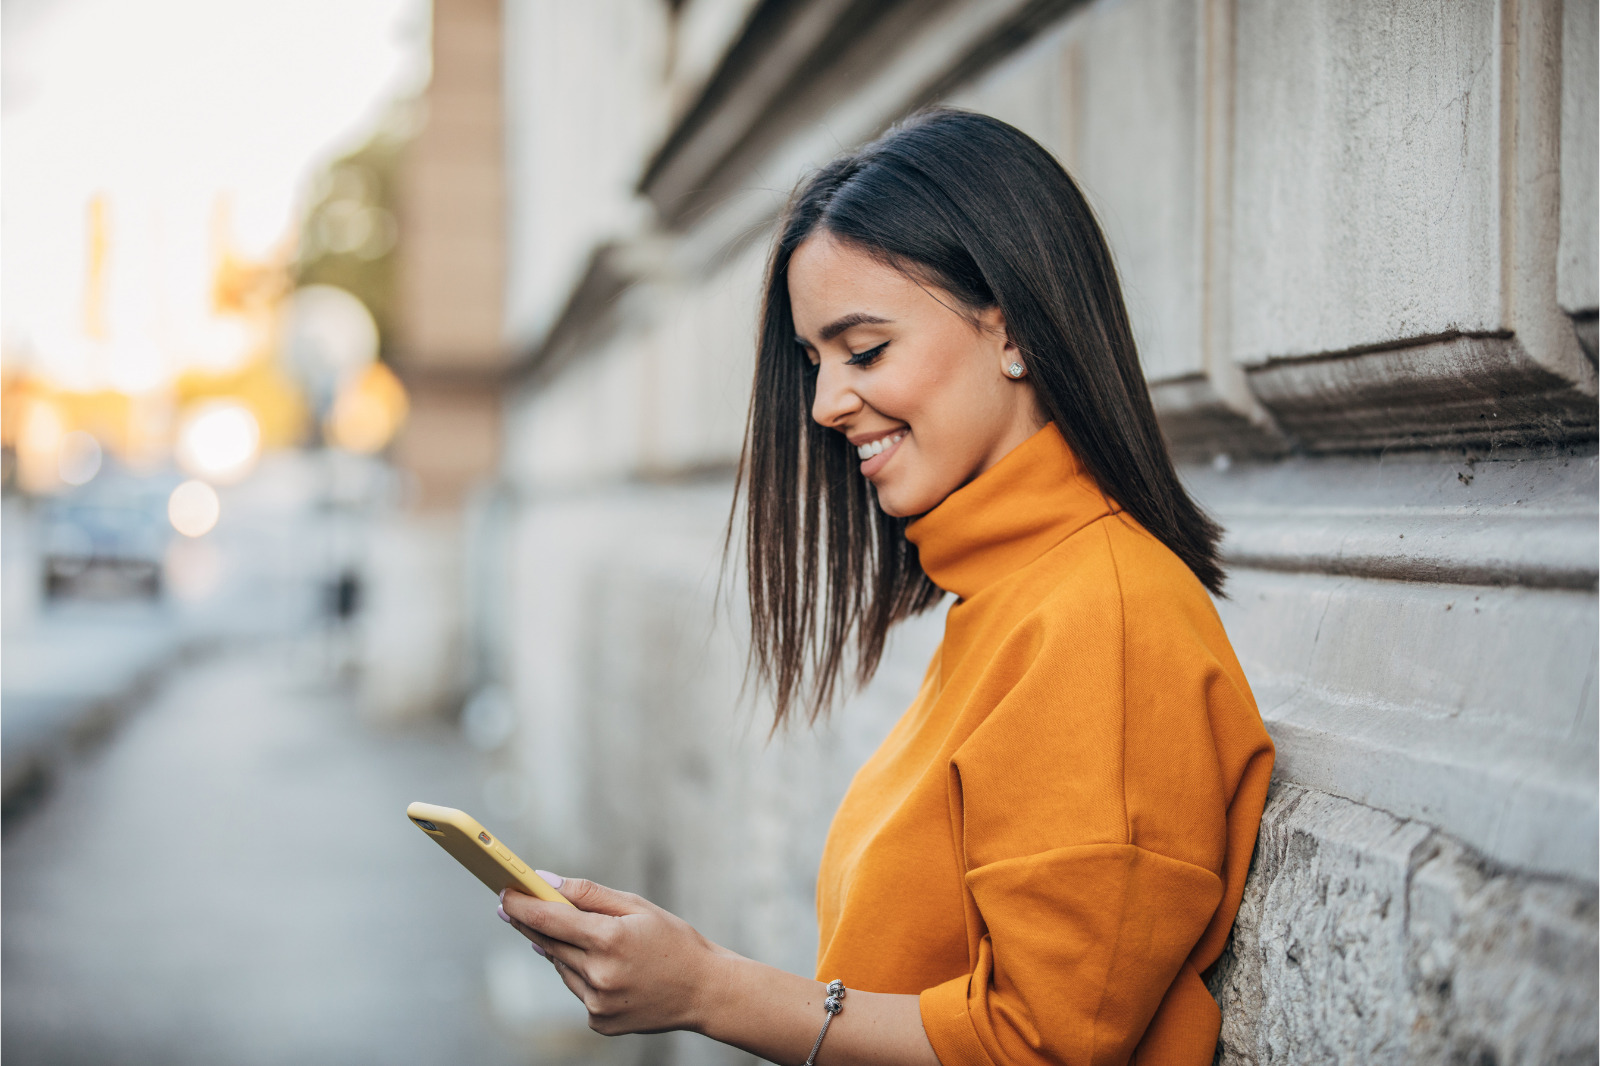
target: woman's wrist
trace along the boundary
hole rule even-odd
[[[720,952],[707,968],[694,1030],[704,1036],[738,1047],[772,1063],[804,1063],[829,1015],[825,1008],[827,984],[726,952]],[[848,1006],[834,1019],[818,1056],[825,1065],[848,1066],[870,1063],[886,1066],[940,1066],[921,1021],[919,996],[883,994],[850,989]]]
[[[732,951],[712,942],[708,942],[710,950],[700,961],[699,972],[691,999],[690,1021],[686,1029],[716,1039],[715,1033],[719,1028],[718,1017],[727,1007],[732,993],[738,986],[737,968],[739,963],[749,961]]]
[[[697,1007],[694,1030],[704,1036],[751,1051],[764,1058],[786,1061],[798,1050],[801,1061],[822,1015],[821,1004],[826,995],[823,983],[758,962],[720,948],[708,964]]]

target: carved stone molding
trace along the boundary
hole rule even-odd
[[[1197,373],[1150,383],[1151,398],[1169,448],[1178,459],[1203,459],[1220,454],[1264,457],[1284,454],[1290,444],[1270,422],[1240,410],[1241,405],[1222,394],[1209,374]]]
[[[1389,349],[1272,362],[1247,369],[1251,389],[1290,437],[1307,450],[1342,450],[1480,442],[1563,441],[1594,436],[1597,422],[1596,400],[1534,360],[1511,338],[1462,336]]]

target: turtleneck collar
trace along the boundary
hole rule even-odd
[[[1090,522],[1111,512],[1112,507],[1052,421],[992,466],[907,527],[906,537],[917,546],[922,567],[935,584],[966,601],[992,583],[1030,563]]]

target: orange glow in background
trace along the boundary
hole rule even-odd
[[[92,479],[101,462],[113,459],[137,471],[171,467],[220,484],[247,475],[262,451],[314,441],[313,400],[290,364],[286,324],[293,302],[292,263],[315,175],[372,135],[393,100],[415,92],[427,81],[429,7],[418,0],[290,0],[264,5],[218,5],[205,0],[159,0],[139,4],[80,0],[34,9],[6,23],[3,182],[4,320],[0,343],[0,430],[17,487],[28,493],[52,493]],[[344,379],[326,426],[336,443],[367,452],[382,449],[405,415],[400,383],[366,356]]]

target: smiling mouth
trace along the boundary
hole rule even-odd
[[[905,431],[857,446],[858,457],[862,460],[867,460],[891,448],[905,437]]]

